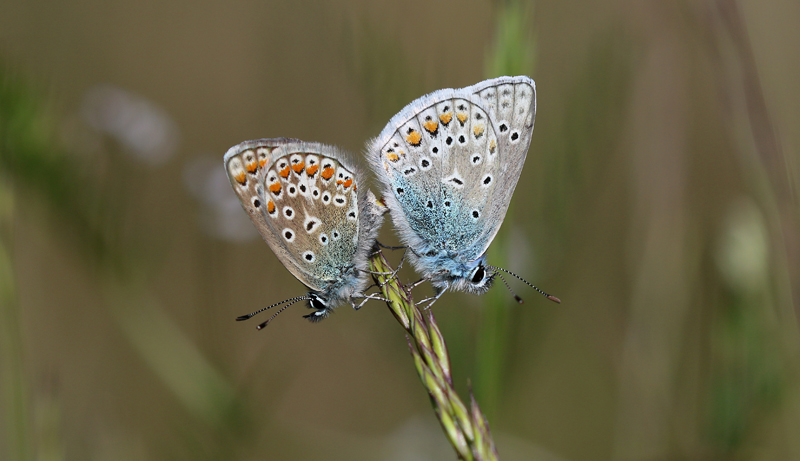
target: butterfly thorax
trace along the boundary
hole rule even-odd
[[[317,310],[305,317],[313,321],[320,320],[327,317],[333,310],[336,307],[343,304],[349,303],[363,291],[367,282],[366,272],[358,270],[355,266],[349,265],[341,269],[339,277],[328,281],[328,285],[322,290],[318,291],[311,290],[308,294],[307,308]]]

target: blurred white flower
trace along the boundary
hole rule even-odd
[[[202,204],[200,220],[202,229],[210,236],[230,241],[248,241],[258,236],[254,226],[243,209],[237,197],[233,191],[224,169],[221,156],[217,158],[206,156],[200,156],[191,160],[184,169],[183,174],[184,182],[191,195],[195,197]]]
[[[730,207],[724,219],[722,231],[716,253],[716,262],[724,280],[734,289],[749,292],[756,292],[763,287],[767,280],[769,248],[769,237],[762,213],[756,204],[749,198],[736,201]]]
[[[178,144],[178,131],[177,126],[170,116],[158,105],[140,96],[111,85],[99,85],[86,92],[83,99],[81,110],[84,119],[92,128],[113,138],[132,156],[151,165],[158,165],[167,161],[175,154]]]

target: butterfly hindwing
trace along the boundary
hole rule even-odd
[[[326,300],[340,301],[360,292],[368,251],[372,245],[381,221],[379,212],[374,208],[374,196],[363,189],[359,191],[363,176],[353,166],[346,154],[332,146],[286,139],[262,139],[233,146],[225,156],[226,170],[235,191],[262,236],[279,259],[293,275],[315,292],[321,292]],[[247,170],[248,160],[260,152],[269,153],[252,174]]]
[[[336,158],[343,158],[334,148],[303,143],[303,144],[283,146],[266,174],[264,183],[266,190],[268,224],[281,248],[280,252],[273,248],[287,268],[296,267],[300,275],[295,274],[300,280],[314,290],[322,290],[329,283],[340,277],[342,268],[350,264],[357,248],[359,230],[357,188],[354,172],[346,167]]]
[[[475,260],[485,252],[503,220],[524,163],[532,133],[535,110],[535,91],[533,81],[526,77],[501,77],[458,90],[444,89],[427,95],[411,103],[393,118],[372,145],[372,163],[384,185],[384,194],[401,237],[420,255],[433,250],[457,254],[466,261]]]

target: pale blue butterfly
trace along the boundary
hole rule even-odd
[[[383,219],[384,208],[364,186],[363,175],[355,167],[349,156],[335,147],[285,138],[246,141],[233,147],[224,155],[225,168],[235,193],[261,235],[284,266],[311,290],[306,295],[286,300],[237,319],[245,320],[269,308],[288,303],[258,328],[263,328],[279,313],[294,302],[305,300],[314,311],[304,317],[314,321],[327,317],[335,307],[348,302],[357,310],[366,299],[381,299],[364,293],[369,281],[368,258]]]
[[[528,76],[494,78],[462,89],[442,89],[414,100],[391,119],[379,136],[371,142],[369,161],[383,187],[383,196],[401,241],[410,249],[409,259],[425,280],[431,281],[437,292],[436,300],[448,289],[480,294],[488,290],[499,270],[510,272],[487,264],[486,253],[504,218],[524,164],[533,131],[536,108],[535,83]],[[528,284],[553,301],[559,300]]]

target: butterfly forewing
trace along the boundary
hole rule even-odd
[[[259,231],[279,259],[293,275],[313,290],[322,291],[331,283],[341,278],[343,270],[352,265],[359,244],[359,207],[357,190],[359,181],[354,170],[342,163],[343,154],[331,146],[297,141],[284,142],[274,147],[273,139],[249,142],[261,144],[257,147],[244,143],[231,149],[240,148],[240,153],[226,156],[227,171],[235,190]],[[242,184],[239,164],[244,162],[250,150],[270,147],[268,160],[254,177],[254,185]]]
[[[473,260],[483,254],[499,228],[522,169],[531,137],[535,107],[535,94],[533,81],[526,77],[503,77],[458,90],[440,90],[415,101],[394,117],[373,144],[378,176],[382,177],[389,202],[396,201],[399,207],[391,207],[399,228],[415,251],[442,250],[461,254],[466,260]],[[404,232],[406,225],[411,232]]]
[[[230,149],[224,156],[225,169],[233,189],[240,200],[244,209],[266,241],[267,237],[263,234],[266,230],[266,217],[262,212],[263,200],[259,195],[259,187],[263,187],[263,177],[267,166],[272,158],[272,152],[277,148],[287,143],[298,142],[298,140],[286,138],[277,138],[273,139],[264,139],[244,142]]]
[[[484,108],[494,129],[489,134],[487,139],[490,164],[494,165],[494,172],[488,172],[479,178],[481,186],[491,190],[486,208],[487,213],[481,217],[487,220],[477,241],[474,250],[477,256],[485,252],[498,230],[504,218],[524,165],[531,140],[534,126],[536,107],[535,83],[529,77],[502,77],[475,85],[473,90],[480,99],[479,105]]]

